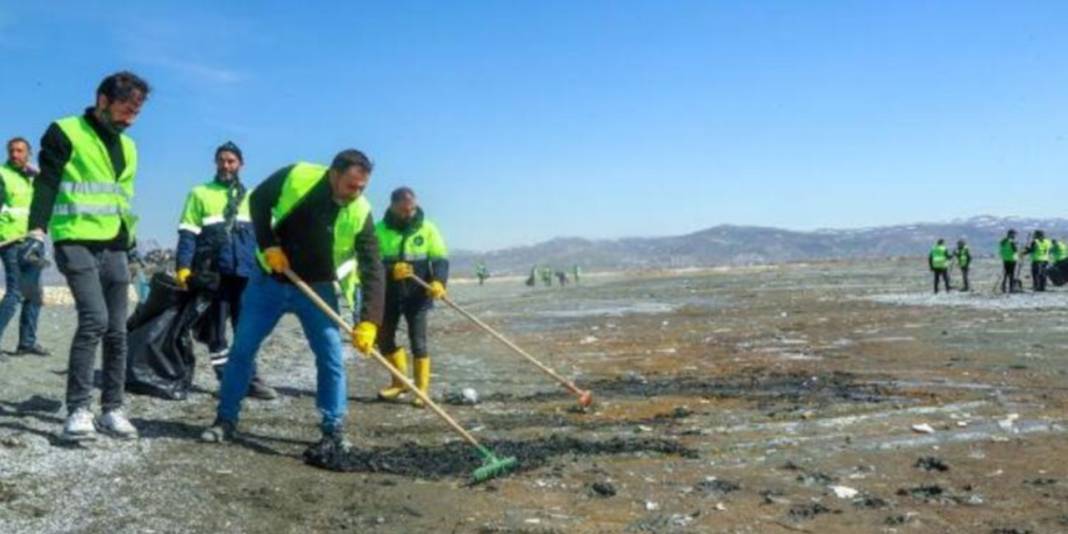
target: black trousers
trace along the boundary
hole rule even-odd
[[[107,250],[93,251],[84,245],[56,245],[55,250],[56,266],[65,277],[74,300],[77,313],[77,325],[70,349],[66,394],[66,401],[69,412],[90,405],[97,348],[103,344],[102,389],[101,407],[106,411],[122,407],[124,400],[125,370],[127,353],[126,326],[130,277],[126,252]]]
[[[961,267],[962,281],[962,287],[961,291],[970,291],[969,273],[970,267]]]
[[[240,305],[241,297],[247,283],[247,278],[229,275],[221,275],[218,289],[213,296],[210,309],[208,313],[212,324],[208,341],[209,351],[215,353],[227,350],[229,343],[226,334],[227,321],[235,332],[240,312]]]
[[[1045,291],[1047,278],[1046,273],[1048,266],[1048,262],[1037,261],[1033,261],[1031,266],[1033,290],[1036,291]]]
[[[412,357],[417,358],[424,358],[428,356],[427,333],[427,318],[430,308],[424,299],[398,299],[391,302],[388,298],[384,314],[382,329],[378,337],[378,344],[381,352],[387,355],[397,351],[396,335],[401,317],[403,317],[407,325],[408,335]]]
[[[948,269],[932,269],[934,276],[934,292],[936,295],[939,291],[939,281],[940,279],[944,281],[944,287],[947,292],[951,290]]]
[[[1001,292],[1004,293],[1011,291],[1014,286],[1015,288],[1017,262],[1013,261],[1003,261],[1003,275],[1001,283]]]

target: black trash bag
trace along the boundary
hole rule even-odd
[[[1059,287],[1068,283],[1068,260],[1062,260],[1050,266],[1047,268],[1047,277],[1055,286]]]
[[[197,284],[190,284],[190,290],[182,290],[173,276],[166,273],[156,273],[151,280],[148,298],[138,306],[127,322],[127,343],[126,390],[132,393],[154,396],[170,400],[185,400],[193,381],[195,365],[193,332],[198,328],[211,302],[211,295]]]

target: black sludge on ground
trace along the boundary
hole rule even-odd
[[[455,442],[440,446],[428,447],[410,443],[394,448],[381,448],[370,450],[354,449],[346,453],[330,451],[320,454],[305,454],[306,463],[333,471],[394,474],[419,478],[465,477],[482,464],[482,459],[474,448],[465,442]],[[516,457],[520,463],[515,471],[525,471],[544,465],[553,457],[572,455],[610,455],[647,452],[677,455],[688,458],[697,458],[697,453],[673,440],[659,439],[633,439],[613,438],[603,441],[592,441],[554,434],[544,439],[521,441],[506,440],[485,442],[485,446],[496,453],[499,458]]]
[[[584,382],[579,385],[602,397],[653,397],[673,395],[683,395],[726,398],[782,399],[797,402],[810,401],[827,402],[842,401],[875,403],[898,399],[891,395],[891,390],[883,386],[861,381],[853,373],[837,372],[817,374],[755,370],[731,376],[712,378],[678,377],[647,377],[634,375],[610,379]],[[546,391],[523,396],[500,393],[483,396],[483,401],[511,401],[516,399],[539,401],[563,398],[567,395],[561,391]]]

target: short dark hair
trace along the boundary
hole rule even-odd
[[[391,192],[390,199],[391,203],[396,203],[401,201],[407,198],[415,198],[415,193],[411,188],[406,186],[402,186],[397,188]]]
[[[330,168],[338,172],[344,172],[353,166],[360,166],[365,172],[370,173],[373,171],[373,162],[361,151],[354,149],[347,149],[338,153],[334,158],[331,164]]]
[[[127,71],[120,71],[105,78],[101,82],[97,89],[97,96],[102,95],[107,97],[109,101],[125,102],[133,98],[136,92],[140,93],[143,99],[147,99],[151,89],[148,83],[143,79],[131,72]]]
[[[216,149],[215,154],[216,160],[221,152],[230,152],[234,154],[241,163],[244,163],[242,150],[232,141],[228,141],[221,145]]]
[[[6,144],[6,148],[10,149],[10,147],[16,143],[22,143],[26,146],[28,150],[32,148],[28,140],[20,136],[16,136],[8,140]]]

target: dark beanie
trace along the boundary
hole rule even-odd
[[[227,142],[221,145],[216,149],[215,154],[216,159],[221,152],[230,152],[234,154],[242,163],[244,163],[242,151],[236,144],[231,141],[227,141]]]

